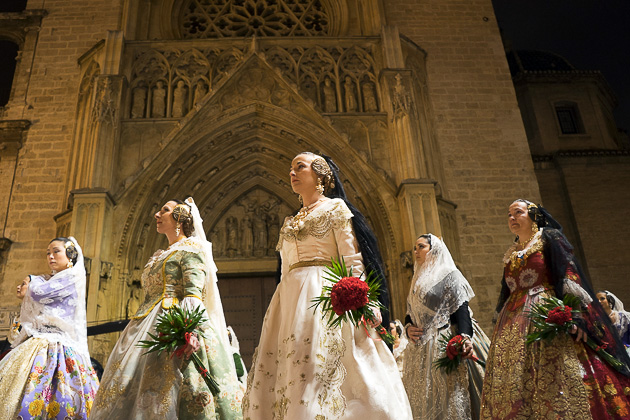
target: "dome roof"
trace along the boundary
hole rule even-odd
[[[545,51],[535,50],[520,50],[518,51],[510,51],[507,55],[509,67],[513,76],[522,71],[576,71],[575,67],[571,64],[563,57],[557,54]]]

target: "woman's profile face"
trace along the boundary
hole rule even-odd
[[[53,241],[48,245],[47,252],[47,261],[49,266],[51,270],[55,272],[59,272],[69,268],[70,262],[67,256],[64,242],[60,241]]]
[[[290,170],[291,185],[294,192],[301,195],[309,195],[315,192],[316,187],[318,180],[318,175],[312,170],[312,162],[315,157],[307,154],[300,154],[293,159]]]
[[[427,255],[431,248],[426,238],[421,237],[416,240],[414,247],[414,251],[416,262],[420,265],[424,264]]]
[[[28,287],[30,282],[30,277],[27,276],[27,277],[22,280],[20,284],[18,284],[17,289],[17,296],[19,299],[23,299],[28,291]]]
[[[165,234],[168,232],[175,232],[177,222],[175,220],[172,216],[172,210],[176,207],[178,203],[174,201],[169,201],[163,205],[161,209],[156,212],[154,216],[156,220],[156,226],[157,232],[161,234]]]
[[[603,308],[607,311],[611,309],[605,293],[597,293],[596,296],[600,303]]]

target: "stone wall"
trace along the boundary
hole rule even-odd
[[[441,153],[446,179],[447,198],[456,203],[462,255],[462,270],[471,283],[477,296],[471,303],[477,319],[488,332],[496,303],[502,274],[502,257],[512,238],[507,227],[507,207],[517,196],[537,200],[540,196],[527,141],[499,32],[490,0],[459,1],[455,0],[385,0],[387,24],[397,26],[402,36],[409,38],[427,53],[427,85],[433,108],[435,130]]]
[[[25,142],[19,153],[5,236],[14,241],[9,254],[4,277],[0,282],[0,293],[7,298],[2,305],[18,305],[18,300],[14,296],[15,285],[27,274],[47,271],[45,260],[45,252],[48,241],[56,235],[54,216],[60,213],[66,197],[66,180],[71,148],[78,87],[80,79],[78,58],[106,36],[107,30],[114,30],[118,28],[121,11],[120,1],[98,0],[54,0],[38,1],[30,0],[27,9],[46,8],[47,14],[42,21],[35,47],[33,64],[20,67],[30,74],[26,88],[26,106],[10,101],[4,119],[26,119],[32,122]]]

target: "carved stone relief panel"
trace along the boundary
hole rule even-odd
[[[338,131],[347,137],[349,144],[362,155],[365,160],[370,162],[374,166],[378,167],[379,172],[387,179],[392,179],[393,177],[391,162],[391,151],[392,145],[389,138],[390,134],[385,117],[365,116],[347,116],[340,115],[332,117],[333,125]]]
[[[369,46],[364,47],[354,46],[349,48],[317,46],[309,48],[293,47],[286,48],[275,45],[262,49],[268,62],[279,70],[285,77],[297,83],[301,94],[312,101],[321,111],[327,113],[355,112],[373,113],[381,111],[379,86],[376,76],[378,72],[374,57],[370,50]]]
[[[193,107],[198,106],[215,84],[226,76],[243,58],[243,51],[236,48],[228,48],[221,50],[214,48],[181,50],[176,48],[141,50],[135,58],[133,64],[128,102],[128,117],[132,119],[153,118],[180,118],[186,115]]]
[[[180,36],[185,39],[264,36],[324,36],[329,34],[330,18],[325,2],[318,0],[187,0],[182,10],[179,20],[179,26]]]
[[[280,228],[285,216],[291,213],[292,209],[280,198],[262,189],[255,189],[238,199],[228,208],[212,227],[208,229],[207,235],[213,244],[213,250],[215,258],[258,258],[275,256],[275,250],[278,239]]]

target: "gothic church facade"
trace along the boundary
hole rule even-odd
[[[227,320],[236,329],[245,358],[254,351],[266,305],[275,287],[276,241],[283,218],[299,207],[288,181],[290,159],[304,149],[329,154],[339,164],[350,198],[368,218],[378,238],[388,273],[393,317],[403,318],[412,265],[411,251],[415,236],[428,231],[443,237],[478,295],[471,304],[482,324],[489,329],[502,273],[501,257],[512,239],[506,224],[506,207],[518,196],[540,201],[539,187],[491,1],[416,0],[29,0],[25,11],[4,13],[0,37],[14,41],[20,50],[10,97],[0,119],[0,221],[3,227],[1,242],[0,319],[4,330],[20,303],[12,297],[15,284],[28,273],[45,272],[45,250],[49,240],[59,235],[75,235],[89,260],[88,323],[98,323],[127,317],[137,305],[140,275],[145,262],[165,242],[155,231],[152,214],[169,198],[195,197],[214,248]],[[103,363],[116,337],[112,334],[91,338],[92,355]]]

